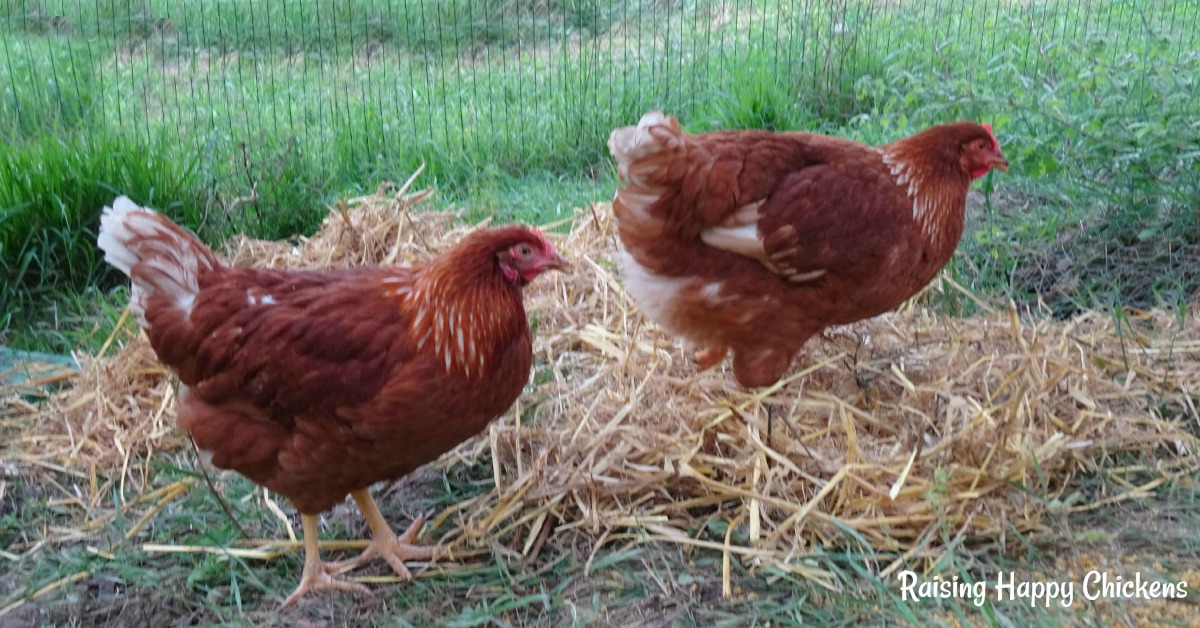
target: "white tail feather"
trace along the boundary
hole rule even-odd
[[[658,111],[653,111],[644,115],[636,126],[630,126],[617,129],[612,132],[608,141],[608,147],[617,164],[620,177],[629,185],[640,187],[654,187],[654,178],[663,176],[666,165],[671,165],[669,160],[651,160],[647,163],[646,158],[662,153],[682,148],[682,131],[677,120]]]
[[[132,279],[131,310],[143,328],[148,327],[145,312],[150,296],[160,294],[169,298],[185,319],[189,316],[199,287],[199,275],[220,265],[211,251],[190,233],[154,211],[139,206],[123,195],[103,210],[97,243],[105,253],[105,260]]]
[[[684,134],[677,120],[657,110],[644,115],[637,125],[616,129],[610,135],[607,146],[615,160],[623,185],[617,190],[613,200],[613,209],[623,231],[632,231],[647,237],[654,237],[661,234],[664,216],[655,214],[654,208],[664,192],[676,188],[687,171],[680,160],[686,159],[687,151]]]

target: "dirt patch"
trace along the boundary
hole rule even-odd
[[[1200,242],[1168,232],[1144,239],[1128,233],[1114,233],[1111,227],[1100,225],[1065,229],[1052,244],[1023,254],[1013,274],[1014,287],[1038,296],[1059,317],[1073,316],[1088,308],[1107,303],[1147,309],[1173,303],[1187,303],[1200,289]]]

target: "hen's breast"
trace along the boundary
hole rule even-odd
[[[399,479],[480,433],[488,424],[508,410],[527,382],[531,362],[528,339],[516,339],[497,363],[497,378],[485,381],[446,374],[437,363],[428,360],[397,371],[378,401],[342,409],[334,416],[299,417],[295,434],[280,452],[278,471],[272,481],[300,507],[323,509],[340,502],[349,491],[383,481]]]
[[[623,281],[625,289],[640,309],[648,318],[676,331],[683,331],[674,320],[676,311],[682,304],[679,296],[697,279],[682,273],[675,275],[661,274],[642,262],[627,249],[622,249],[620,255]]]

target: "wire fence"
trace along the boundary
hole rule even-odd
[[[0,38],[0,129],[9,139],[105,124],[148,141],[167,133],[223,154],[237,152],[225,145],[238,142],[288,141],[307,146],[322,142],[358,146],[365,159],[402,141],[409,150],[432,153],[515,154],[540,141],[565,148],[549,156],[527,158],[515,167],[557,166],[579,161],[573,146],[634,120],[650,107],[663,107],[684,118],[719,123],[721,109],[760,108],[755,125],[787,125],[777,93],[792,99],[813,119],[845,117],[872,108],[872,81],[885,80],[894,87],[919,77],[986,82],[1000,72],[1035,85],[1054,80],[1062,54],[1087,55],[1090,63],[1134,82],[1148,64],[1194,62],[1200,13],[1199,1],[1139,2],[956,0],[508,0],[496,3],[467,0],[96,0],[92,1],[4,0]]]

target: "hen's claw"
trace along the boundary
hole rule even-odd
[[[336,577],[356,567],[376,555],[382,556],[403,581],[411,581],[412,575],[404,563],[408,560],[432,560],[441,554],[442,548],[438,546],[419,546],[414,543],[427,517],[423,515],[416,518],[403,534],[397,537],[387,524],[367,490],[352,492],[371,528],[373,539],[364,551],[354,559],[327,563],[320,560],[319,552],[317,519],[315,515],[301,515],[304,534],[305,554],[305,564],[300,584],[284,602],[282,608],[286,608],[314,589],[346,591],[371,595],[370,590],[364,585]]]

